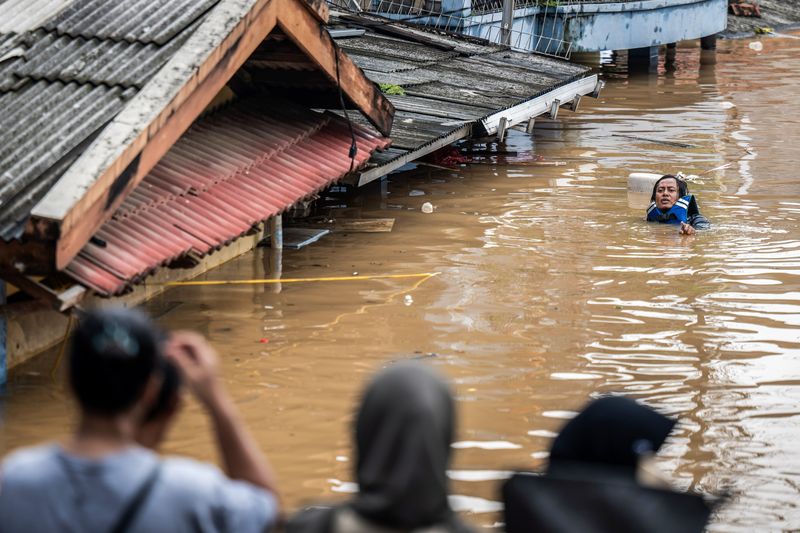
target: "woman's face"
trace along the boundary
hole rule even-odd
[[[671,208],[679,198],[679,187],[676,179],[672,178],[667,178],[659,182],[656,189],[655,198],[656,206],[662,210],[667,210]]]

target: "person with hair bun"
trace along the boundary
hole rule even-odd
[[[661,177],[654,183],[649,206],[647,210],[647,221],[660,223],[680,225],[680,234],[693,235],[697,229],[708,229],[711,225],[707,218],[701,215],[694,195],[689,194],[687,182],[678,176],[669,174]]]

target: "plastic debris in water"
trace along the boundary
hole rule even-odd
[[[749,43],[749,48],[753,50],[758,52],[763,50],[763,44],[759,41],[754,41]]]
[[[407,294],[407,295],[404,296],[404,304],[407,306],[409,306],[413,304],[413,300],[412,296]]]
[[[421,209],[422,212],[428,214],[433,213],[434,209],[433,205],[430,202],[426,202],[422,204]]]

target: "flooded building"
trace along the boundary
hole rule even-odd
[[[8,292],[3,302],[4,365],[13,366],[62,339],[69,330],[68,311],[75,306],[97,304],[103,297],[132,306],[164,290],[169,282],[193,277],[251,249],[270,232],[265,222],[341,178],[361,186],[457,140],[472,137],[503,138],[508,128],[531,128],[536,115],[556,116],[561,107],[576,110],[582,95],[597,94],[602,85],[586,68],[550,58],[525,54],[479,39],[444,35],[373,17],[336,14],[327,32],[328,5],[299,0],[172,2],[130,0],[113,4],[97,0],[37,1],[35,10],[10,0],[0,4],[4,22],[0,39],[0,97],[3,155],[0,165],[0,275]]]
[[[480,39],[447,35],[402,24],[386,25],[386,19],[363,14],[342,14],[332,20],[333,36],[339,35],[337,42],[374,82],[393,89],[387,96],[395,108],[395,119],[391,133],[392,147],[373,156],[373,164],[362,169],[353,178],[354,183],[364,185],[408,163],[463,138],[493,138],[502,140],[510,128],[532,129],[536,116],[545,115],[555,118],[562,107],[577,111],[581,97],[588,95],[597,96],[603,83],[585,67],[537,54],[524,53]]]
[[[4,36],[0,77],[3,157],[0,184],[0,267],[2,278],[20,290],[3,307],[8,326],[9,367],[63,336],[68,321],[51,310],[66,310],[91,293],[107,296],[119,293],[160,266],[180,263],[186,273],[206,269],[250,248],[242,244],[226,246],[248,234],[251,247],[264,227],[261,222],[361,165],[374,150],[387,147],[393,111],[391,104],[322,29],[327,16],[327,5],[294,0],[251,2],[235,0],[166,3],[131,0],[119,3],[80,0],[65,7],[63,2],[39,2],[40,11],[22,9],[19,2],[0,3],[4,21],[18,13],[13,32]],[[370,126],[354,126],[335,114],[314,111],[332,106],[361,111]],[[268,94],[260,91],[250,80],[258,76],[282,81]],[[126,301],[133,304],[147,295],[142,291],[127,294]]]

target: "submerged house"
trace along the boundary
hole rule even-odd
[[[394,88],[387,96],[395,109],[391,148],[373,155],[372,163],[347,177],[356,185],[364,185],[400,168],[404,165],[461,139],[502,139],[510,128],[532,129],[536,116],[545,115],[554,118],[563,107],[575,112],[583,95],[597,96],[604,83],[586,67],[542,55],[514,51],[510,47],[483,40],[406,24],[367,14],[334,13],[329,26],[337,42],[373,82]]]
[[[61,340],[69,328],[65,309],[104,296],[133,305],[164,289],[165,282],[193,277],[251,249],[265,235],[265,221],[340,179],[362,186],[459,139],[504,137],[509,128],[531,129],[537,115],[555,117],[561,108],[576,110],[582,95],[597,95],[603,84],[585,68],[556,59],[522,53],[483,40],[411,27],[370,15],[332,14],[320,0],[0,0],[0,384],[7,369]],[[385,96],[377,83],[399,89]]]
[[[264,221],[363,165],[375,150],[387,147],[394,108],[323,29],[328,15],[327,5],[299,0],[73,0],[8,0],[0,3],[0,181],[0,279],[19,291],[8,298],[0,291],[0,382],[7,369],[62,337],[68,321],[54,310],[65,310],[92,292],[105,296],[118,295],[165,264],[190,268],[176,273],[163,268],[165,278],[195,274],[250,249],[260,236]],[[125,296],[133,304],[147,295],[141,289]],[[365,118],[361,125],[350,123],[349,117],[359,113]]]

